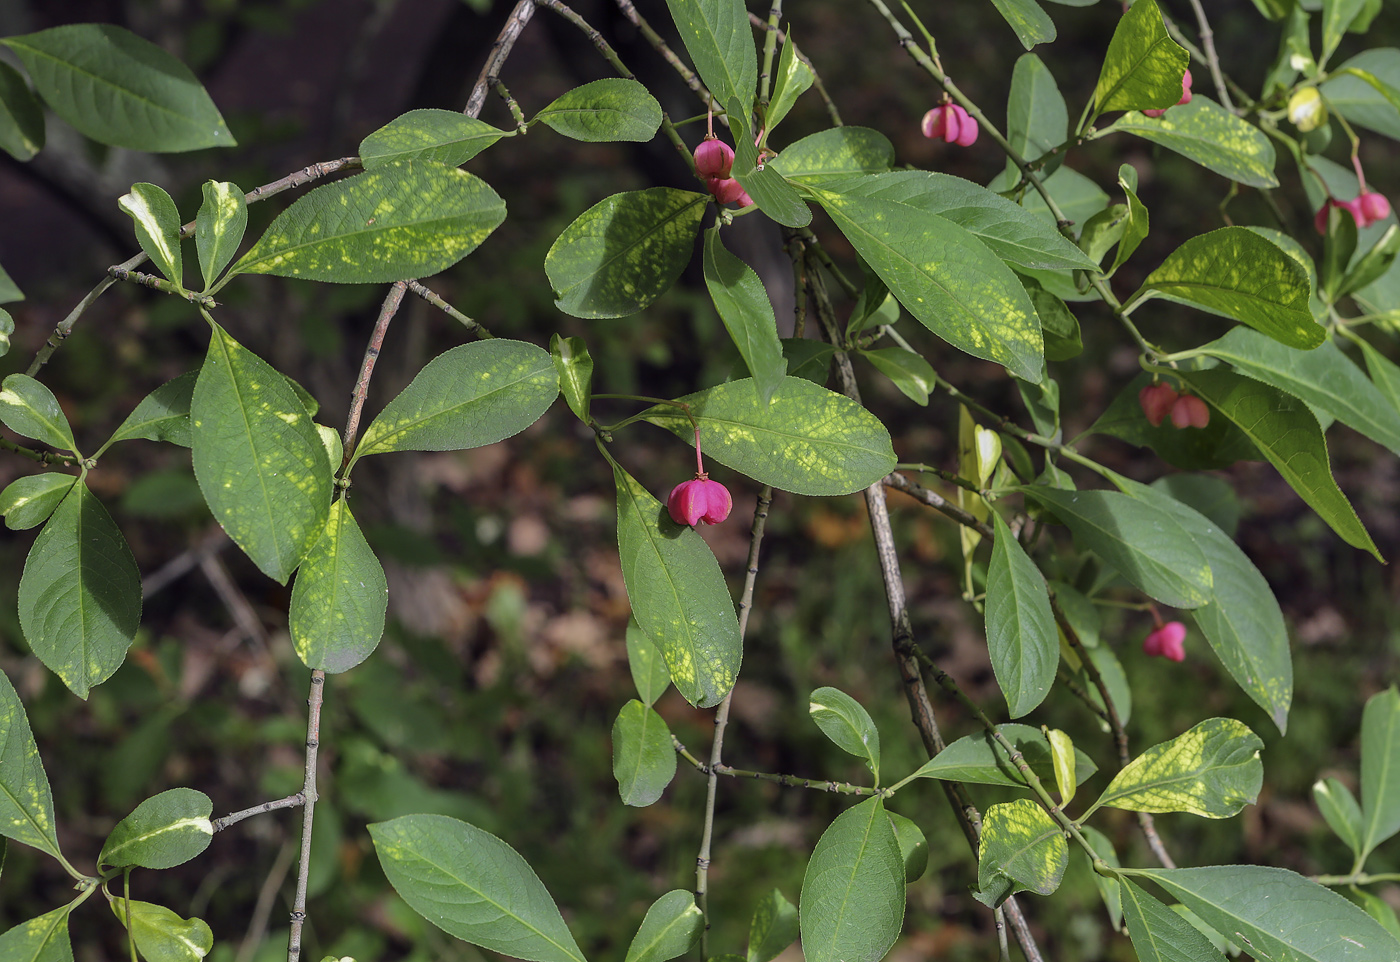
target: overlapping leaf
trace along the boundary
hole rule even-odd
[[[209,816],[212,812],[212,801],[201,792],[182,787],[168,790],[143,801],[110,832],[98,857],[98,865],[117,868],[134,867],[165,869],[181,864],[201,854],[212,841],[213,829]]]
[[[46,853],[55,858],[60,857],[56,831],[52,793],[24,707],[7,675],[0,671],[0,834]]]
[[[1023,788],[1028,784],[1002,746],[986,732],[958,738],[915,772],[915,777],[931,777],[951,781]],[[1046,737],[1039,729],[1016,723],[997,725],[997,730],[1021,753],[1026,764],[1042,781],[1049,782],[1054,779],[1054,766],[1051,749]],[[1075,778],[1082,784],[1098,770],[1093,761],[1080,750],[1075,749]]]
[[[988,906],[999,906],[1013,893],[1026,888],[1040,895],[1049,895],[1058,888],[1068,861],[1068,848],[1062,829],[1038,804],[1028,799],[1016,799],[1011,802],[993,805],[987,810],[983,822],[978,861],[978,890],[974,897]]]
[[[696,70],[719,104],[726,105],[736,98],[741,109],[736,113],[746,116],[753,102],[757,80],[757,56],[752,32],[742,0],[667,0],[676,28]]]
[[[1203,94],[1195,94],[1189,104],[1171,107],[1161,118],[1150,118],[1134,110],[1100,131],[1099,137],[1115,132],[1129,133],[1167,148],[1226,178],[1247,186],[1266,188],[1279,186],[1275,172],[1276,156],[1272,143],[1260,130],[1227,110]]]
[[[844,811],[824,832],[812,854],[804,878],[799,904],[802,943],[806,962],[877,962],[885,956],[899,934],[905,910],[905,872],[898,843],[881,799],[877,796]]]
[[[384,571],[356,522],[344,497],[332,504],[325,527],[299,568],[291,597],[288,626],[296,652],[306,666],[333,673],[345,671],[365,660],[377,646],[384,631],[388,589]]]
[[[1045,579],[997,513],[993,512],[995,538],[987,575],[985,617],[989,652],[998,683],[1007,702],[1010,716],[1017,719],[1037,707],[1049,692],[1059,663],[1058,631],[1050,604]]]
[[[666,962],[687,952],[699,937],[706,921],[697,904],[694,892],[678,889],[667,893],[656,900],[649,908],[627,952],[624,962]]]
[[[854,126],[841,126],[821,131],[803,138],[788,146],[769,163],[793,183],[818,183],[857,175],[876,174],[890,170],[895,158],[894,145],[882,134],[869,128]]]
[[[624,705],[612,727],[613,772],[622,802],[627,805],[645,807],[658,800],[675,775],[677,761],[670,731],[664,720],[649,706],[633,698]]]
[[[1182,75],[1189,65],[1189,54],[1170,38],[1155,0],[1138,0],[1125,12],[1116,29],[1105,56],[1093,97],[1096,113],[1119,110],[1135,110],[1172,107],[1180,99]]]
[[[1202,722],[1176,738],[1149,748],[1122,769],[1090,809],[1105,806],[1143,812],[1188,812],[1207,818],[1229,818],[1256,800],[1262,782],[1263,768],[1259,756],[1264,743],[1242,723],[1234,719],[1214,718]]]

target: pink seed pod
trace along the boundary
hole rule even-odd
[[[1198,397],[1187,395],[1183,395],[1176,400],[1171,409],[1171,421],[1176,428],[1196,427],[1203,428],[1209,424],[1210,414],[1208,406]]]
[[[711,176],[707,181],[710,192],[722,204],[741,202],[742,207],[753,204],[750,198],[747,204],[742,204],[742,200],[749,197],[737,180],[728,177],[722,178]]]
[[[667,504],[669,514],[676,523],[694,526],[698,523],[715,524],[724,521],[732,509],[732,498],[726,487],[719,482],[700,477],[679,484],[670,493]]]
[[[1139,391],[1139,401],[1146,418],[1153,427],[1159,427],[1178,399],[1178,393],[1169,385],[1164,383],[1148,384]]]
[[[1387,198],[1377,192],[1367,192],[1360,195],[1358,199],[1360,211],[1368,224],[1383,220],[1390,216],[1392,208]]]
[[[703,176],[723,178],[729,177],[734,159],[734,151],[726,144],[714,137],[708,137],[695,148],[694,157],[697,172]]]
[[[1143,643],[1143,651],[1150,656],[1161,656],[1179,663],[1185,659],[1184,642],[1186,631],[1184,624],[1176,620],[1162,625],[1147,635]]]
[[[968,115],[964,108],[955,104],[943,104],[927,112],[922,120],[921,129],[925,137],[933,139],[941,139],[949,143],[956,143],[962,146],[971,146],[976,140],[980,129],[976,120]]]

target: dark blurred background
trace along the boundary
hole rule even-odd
[[[617,561],[611,476],[580,424],[559,403],[522,437],[475,451],[372,459],[356,472],[355,511],[390,574],[390,629],[369,662],[328,682],[306,957],[474,959],[485,954],[426,925],[387,888],[363,825],[418,810],[463,817],[514,844],[544,878],[590,958],[620,956],[648,904],[664,890],[693,886],[704,780],[684,766],[662,802],[638,811],[617,802],[607,730],[631,690],[622,638],[628,610]],[[109,267],[138,249],[116,199],[138,180],[163,185],[192,220],[204,179],[232,180],[246,191],[311,163],[354,154],[363,136],[413,107],[460,109],[510,6],[502,0],[62,0],[2,0],[0,36],[86,20],[124,25],[181,58],[202,78],[240,144],[233,150],[154,156],[95,146],[50,117],[47,148],[28,165],[0,156],[0,262],[26,294],[2,374],[22,370],[49,332]],[[89,868],[111,826],[143,798],[181,784],[207,792],[218,816],[300,788],[307,674],[286,638],[287,596],[222,540],[201,501],[185,450],[138,440],[114,447],[88,479],[123,528],[146,577],[183,558],[190,569],[146,596],[142,630],[123,669],[82,703],[26,651],[12,600],[33,531],[0,538],[0,664],[22,693],[54,788],[64,852]],[[1265,464],[1246,463],[1220,473],[1242,496],[1241,543],[1274,586],[1291,621],[1298,687],[1286,740],[1231,682],[1193,630],[1184,665],[1145,659],[1137,645],[1151,625],[1140,611],[1105,616],[1104,637],[1125,663],[1133,689],[1132,737],[1138,750],[1216,714],[1241,717],[1267,741],[1261,802],[1226,823],[1163,815],[1158,824],[1184,864],[1261,860],[1313,873],[1350,867],[1309,801],[1310,783],[1330,773],[1355,786],[1361,701],[1396,677],[1396,575],[1336,539]],[[637,317],[587,322],[558,313],[541,264],[556,235],[580,212],[615,191],[691,183],[670,145],[580,145],[539,126],[468,163],[506,199],[510,216],[479,251],[428,285],[497,334],[545,345],[553,332],[585,337],[597,364],[595,390],[672,397],[724,380],[736,358],[692,268],[678,287]],[[860,699],[881,725],[888,772],[908,772],[922,760],[889,653],[884,601],[861,500],[776,498],[725,759],[738,767],[859,781],[859,763],[831,747],[807,719],[807,694],[830,683]],[[878,128],[895,142],[899,162],[988,182],[1004,165],[989,138],[964,151],[923,139],[917,125],[940,91],[903,55],[874,9],[855,0],[807,0],[786,11],[846,122]],[[89,311],[44,373],[83,440],[103,439],[148,391],[201,362],[208,330],[186,303],[131,286],[116,286]],[[217,836],[204,856],[173,871],[136,873],[133,895],[209,921],[218,962],[283,958],[299,812],[250,819]],[[383,289],[244,276],[221,293],[220,321],[244,344],[304,383],[322,405],[318,421],[339,428]],[[845,800],[761,783],[722,783],[711,900],[713,952],[742,952],[754,900],[775,886],[796,902],[808,851]],[[977,613],[962,600],[956,527],[904,499],[892,501],[919,638],[989,708],[999,708]],[[930,840],[931,870],[911,891],[905,934],[891,958],[988,958],[991,917],[968,896],[976,871],[940,791],[930,785],[903,790],[891,807],[919,822]],[[1070,163],[1112,194],[1120,162],[1138,167],[1153,234],[1113,281],[1123,297],[1184,238],[1219,226],[1228,183],[1145,142],[1117,136],[1073,152]],[[1019,43],[986,0],[914,0],[956,81],[1000,124]],[[541,9],[502,74],[528,117],[566,89],[611,73],[580,32]],[[1098,304],[1082,305],[1085,354],[1051,369],[1060,382],[1068,437],[1087,427],[1137,371],[1136,352]],[[1108,932],[1086,863],[1076,858],[1053,907],[1028,897],[1028,912],[1055,959],[1132,960],[1127,941]],[[1400,554],[1395,458],[1338,427],[1329,434],[1335,474],[1388,558]],[[1107,0],[1082,9],[1049,4],[1060,39],[1039,49],[1076,115],[1091,92],[1120,4]],[[956,407],[941,397],[915,408],[874,372],[861,372],[867,402],[891,428],[901,458],[955,468]],[[411,298],[391,328],[368,401],[370,417],[430,358],[465,337],[452,319]],[[609,2],[575,3],[676,120],[698,114],[698,102]],[[1257,90],[1278,42],[1249,0],[1208,3],[1225,67],[1246,89]],[[67,901],[70,881],[45,858],[12,844],[0,880],[0,930]],[[1002,369],[954,353],[908,320],[900,328],[955,384],[1029,424]],[[687,446],[644,424],[618,436],[618,457],[659,495],[687,475]],[[747,216],[725,240],[762,274],[786,325],[792,276],[775,226]],[[1279,222],[1254,191],[1231,202],[1234,222],[1282,226],[1316,247],[1295,168],[1280,159]],[[738,588],[756,485],[716,467],[737,498],[731,523],[704,533]],[[96,897],[72,918],[78,962],[119,956],[120,936]],[[1064,728],[1106,765],[1112,750],[1091,716],[1059,690],[1034,719]],[[1223,322],[1168,305],[1152,306],[1153,335],[1184,347],[1223,333]],[[1150,481],[1172,470],[1151,453],[1100,437],[1088,452],[1133,477]],[[657,707],[693,752],[707,751],[711,719],[668,692]],[[1373,184],[1396,200],[1395,144],[1364,134],[1363,157]],[[1106,812],[1102,823],[1129,864],[1151,861],[1126,813]],[[782,143],[830,124],[815,93],[805,95],[784,127]],[[1389,6],[1365,38],[1348,37],[1341,52],[1395,43],[1400,20]],[[819,216],[813,227],[847,270],[856,269],[848,246]],[[955,704],[936,703],[950,738],[976,729]],[[250,239],[291,200],[290,195],[251,207]],[[638,10],[670,38],[670,19],[661,0],[640,0]],[[0,486],[32,470],[18,457],[0,459]],[[1168,0],[1162,6],[1194,36],[1188,3]],[[492,96],[481,117],[509,129],[509,112]],[[1394,844],[1372,858],[1374,872],[1400,868]],[[1193,63],[1197,93],[1211,90],[1205,66]]]

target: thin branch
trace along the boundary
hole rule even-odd
[[[79,463],[80,459],[75,456],[34,449],[2,437],[0,437],[0,450],[7,450],[43,465],[60,464],[71,465]]]
[[[764,781],[788,787],[796,787],[831,793],[858,796],[872,796],[885,794],[884,790],[829,780],[808,779],[792,775],[739,769],[722,764],[713,769],[692,754],[684,744],[673,734],[672,742],[676,752],[698,772],[708,776],[714,774],[737,778],[746,778]]]
[[[306,743],[306,762],[302,794],[304,798],[302,832],[296,889],[290,920],[288,962],[299,962],[303,926],[306,919],[306,894],[309,871],[315,803],[318,798],[316,786],[316,772],[319,744],[320,719],[324,692],[325,671],[318,669],[311,673],[308,703],[308,725]]]
[[[123,268],[119,264],[108,268],[108,274],[118,280],[131,282],[164,293],[181,297],[194,304],[210,309],[219,307],[211,296],[179,289],[172,282],[157,276]]]
[[[880,482],[888,487],[894,488],[919,500],[957,522],[978,532],[988,538],[994,537],[993,529],[964,509],[948,501],[935,492],[920,485],[897,472],[893,472]]]
[[[677,72],[690,89],[698,96],[706,106],[721,114],[726,110],[726,105],[720,103],[706,88],[698,76],[686,66],[649,24],[637,11],[630,0],[617,0],[617,6],[624,15],[641,33],[647,41]],[[726,124],[727,118],[722,118]]]
[[[232,813],[211,822],[213,832],[217,833],[247,818],[273,811],[302,805],[306,801],[303,793],[299,792],[280,799],[271,801],[237,812]]]
[[[1227,109],[1233,113],[1237,110],[1231,99],[1221,68],[1218,56],[1214,44],[1214,35],[1200,0],[1188,0],[1196,17],[1200,37],[1203,45],[1207,63],[1221,103]]]
[[[362,360],[361,370],[353,391],[350,409],[342,439],[343,448],[342,473],[348,466],[352,458],[362,412],[368,393],[369,383],[389,325],[401,305],[403,296],[410,282],[401,280],[392,285],[384,300]]]
[[[471,333],[482,339],[489,339],[495,337],[483,325],[459,311],[434,292],[416,280],[406,281],[408,290],[461,323]]]
[[[493,44],[463,111],[468,117],[477,118],[483,108],[489,87],[497,76],[535,10],[534,0],[518,0],[502,30]]]
[[[251,605],[220,560],[214,552],[207,552],[201,557],[199,564],[201,571],[212,586],[242,634],[248,640],[258,643],[266,650],[269,646],[268,636]]]

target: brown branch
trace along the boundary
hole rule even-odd
[[[400,281],[392,285],[384,300],[362,360],[361,370],[352,393],[352,399],[342,439],[343,448],[342,473],[347,468],[351,461],[363,408],[367,398],[369,383],[385,337],[388,326],[401,305],[403,296],[410,282]]]
[[[483,66],[463,111],[468,117],[477,118],[483,108],[488,91],[525,27],[532,18],[535,8],[534,0],[518,0],[505,25],[493,43],[486,62]]]
[[[897,472],[893,472],[880,482],[888,487],[894,488],[919,500],[957,522],[978,532],[988,538],[994,537],[993,529],[964,509],[948,501],[935,492],[920,485]]]
[[[311,674],[308,704],[308,722],[304,782],[301,794],[304,799],[301,846],[295,895],[291,913],[288,952],[288,962],[299,962],[303,927],[306,917],[306,896],[309,871],[315,802],[318,798],[316,786],[316,770],[318,754],[320,722],[326,672],[317,668]]]
[[[299,792],[283,798],[271,801],[216,819],[211,822],[213,832],[217,833],[249,817],[285,808],[301,806],[305,801],[305,796]]]

